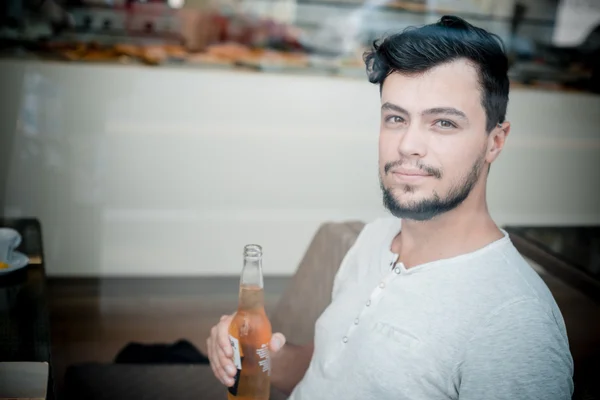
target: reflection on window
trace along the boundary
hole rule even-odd
[[[600,1],[592,0],[260,0],[82,0],[67,0],[62,7],[52,0],[46,0],[45,19],[23,17],[25,29],[11,31],[10,24],[1,32],[15,40],[4,52],[43,52],[45,56],[71,62],[101,62],[163,66],[186,64],[193,67],[226,68],[243,68],[266,72],[277,71],[356,76],[365,79],[362,55],[375,38],[410,27],[435,22],[444,14],[456,14],[476,25],[498,34],[506,44],[511,64],[510,76],[514,84],[555,89],[570,89],[600,92]],[[20,39],[36,37],[50,38],[36,47],[25,47]]]

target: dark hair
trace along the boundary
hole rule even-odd
[[[478,70],[482,91],[482,105],[486,112],[486,128],[489,133],[498,124],[504,122],[507,107],[509,90],[508,61],[502,40],[496,35],[474,26],[457,16],[444,16],[436,23],[416,28],[410,28],[386,38],[380,42],[374,41],[372,50],[366,53],[364,57],[369,81],[380,85],[380,90],[388,75],[394,72],[412,74],[424,72],[434,67],[457,59],[464,58],[472,62]]]

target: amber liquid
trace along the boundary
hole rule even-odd
[[[238,340],[241,363],[241,369],[236,377],[237,382],[235,388],[228,391],[228,400],[268,400],[270,395],[270,358],[268,348],[272,333],[272,328],[264,309],[264,290],[258,286],[241,285],[239,297],[239,307],[230,325],[229,334]]]

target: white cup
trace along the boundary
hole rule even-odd
[[[14,250],[18,247],[21,242],[21,237],[19,233],[15,230],[11,228],[0,228],[0,261],[8,263],[12,262]]]

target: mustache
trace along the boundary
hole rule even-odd
[[[440,169],[418,163],[417,162],[416,168],[428,174],[433,176],[438,179],[441,179],[442,173]],[[402,160],[396,160],[398,161],[389,162],[385,164],[384,169],[386,176],[392,168],[396,167],[400,167],[406,163]]]

